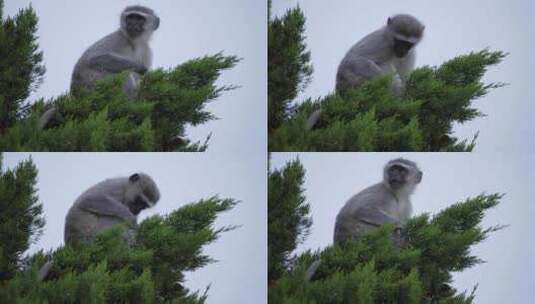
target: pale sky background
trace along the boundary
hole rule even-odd
[[[400,13],[409,13],[420,19],[426,26],[424,41],[418,46],[417,66],[429,65],[436,66],[459,55],[481,50],[488,47],[492,50],[501,50],[510,54],[500,65],[492,67],[483,79],[487,82],[508,82],[510,86],[495,90],[482,99],[475,101],[476,107],[488,115],[454,128],[455,134],[461,138],[471,138],[479,129],[480,133],[475,150],[484,152],[493,151],[511,152],[515,151],[534,150],[532,115],[535,109],[535,91],[532,84],[535,59],[533,52],[535,45],[535,29],[533,21],[534,2],[525,0],[504,1],[500,0],[442,1],[409,0],[405,1],[384,0],[368,1],[342,0],[319,1],[273,0],[272,14],[279,17],[289,8],[295,7],[299,3],[307,19],[306,26],[306,42],[311,53],[314,70],[312,83],[296,100],[301,101],[308,97],[316,98],[334,92],[335,74],[339,63],[351,46],[366,35],[385,24],[388,16]]]
[[[207,303],[267,303],[266,272],[267,267],[266,244],[267,235],[266,224],[266,159],[262,156],[254,155],[230,159],[221,155],[206,153],[10,153],[4,153],[4,168],[13,168],[22,160],[32,158],[38,170],[38,189],[39,201],[43,204],[46,224],[43,236],[38,243],[30,247],[30,254],[40,249],[49,250],[63,245],[63,235],[65,219],[68,210],[78,196],[89,187],[107,178],[129,175],[136,172],[145,172],[153,177],[161,192],[161,199],[155,207],[144,211],[139,215],[138,223],[150,215],[159,214],[164,215],[188,203],[218,195],[223,198],[232,198],[242,201],[233,210],[219,215],[215,228],[231,225],[243,225],[236,230],[222,234],[221,238],[205,248],[204,252],[218,261],[192,273],[186,273],[186,286],[193,290],[202,290],[211,284]]]
[[[337,213],[351,196],[371,185],[381,181],[383,165],[392,158],[403,157],[416,161],[423,172],[423,180],[417,189],[412,199],[414,214],[429,213],[434,214],[454,203],[482,193],[507,193],[500,205],[488,212],[483,221],[483,228],[501,224],[510,225],[508,228],[494,233],[482,243],[474,247],[473,254],[488,262],[454,275],[454,285],[459,291],[470,290],[475,284],[479,284],[475,303],[495,304],[502,303],[527,303],[535,297],[531,273],[535,267],[533,257],[535,253],[533,232],[535,228],[533,220],[535,213],[533,180],[535,180],[535,154],[514,155],[512,154],[440,153],[276,153],[272,155],[271,167],[280,169],[287,161],[299,158],[306,170],[305,195],[311,206],[311,213],[313,220],[311,234],[303,244],[299,246],[297,252],[301,252],[305,250],[323,248],[332,244],[334,224]]]
[[[267,13],[265,1],[236,0],[230,1],[207,0],[203,1],[143,0],[114,1],[98,0],[89,1],[55,0],[40,1],[18,0],[6,0],[4,14],[12,16],[20,9],[32,4],[39,19],[39,28],[38,32],[40,48],[44,53],[44,63],[47,69],[44,82],[37,92],[30,97],[31,102],[41,97],[52,98],[69,91],[72,68],[85,49],[99,39],[116,30],[119,25],[119,15],[126,5],[139,4],[146,5],[154,9],[161,19],[160,28],[154,33],[151,45],[153,52],[153,68],[171,68],[193,58],[215,54],[221,51],[226,55],[235,55],[243,59],[235,68],[223,72],[218,82],[219,85],[239,85],[241,88],[223,94],[220,98],[209,104],[208,109],[221,119],[200,126],[188,128],[186,135],[194,140],[204,141],[208,134],[213,133],[208,150],[219,153],[232,153],[247,144],[248,148],[263,154],[267,148],[266,141],[267,78],[266,71],[267,59],[266,23]]]

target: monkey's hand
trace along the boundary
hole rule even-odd
[[[392,239],[395,245],[399,248],[405,245],[406,243],[405,237],[402,230],[404,228],[400,225],[402,224],[397,224],[394,230],[393,234]]]
[[[404,87],[403,82],[399,74],[395,73],[393,77],[391,86],[393,95],[397,97],[400,97],[402,94],[404,90]]]
[[[144,74],[149,70],[145,67],[146,66],[140,65],[135,69],[137,70],[133,70],[136,72],[143,75]]]

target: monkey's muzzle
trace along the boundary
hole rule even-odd
[[[412,42],[400,39],[394,39],[394,45],[393,49],[396,56],[396,57],[401,58],[406,56],[412,48],[415,45]]]

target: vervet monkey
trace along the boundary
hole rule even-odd
[[[118,74],[124,71],[130,71],[123,87],[125,93],[129,99],[134,99],[138,92],[142,76],[152,65],[152,52],[149,45],[150,39],[154,31],[158,29],[160,22],[159,18],[152,9],[142,6],[137,5],[126,7],[120,17],[120,28],[114,32],[97,41],[84,52],[74,67],[71,80],[71,93],[77,95],[83,90],[93,90],[96,82],[112,75]],[[51,107],[41,117],[39,123],[41,129],[45,128],[56,112],[55,107]]]
[[[133,245],[135,240],[137,227],[137,216],[142,210],[153,207],[158,201],[160,197],[159,189],[154,181],[149,175],[142,173],[136,173],[128,177],[119,177],[105,180],[89,188],[78,197],[67,213],[64,234],[64,240],[67,245],[76,246],[80,244],[92,242],[100,232],[118,225],[123,225],[127,229],[123,236],[129,245]],[[38,272],[38,281],[45,280],[54,264],[52,260],[45,263]]]
[[[125,71],[129,71],[129,77],[125,85],[125,91],[129,97],[134,97],[138,87],[141,76],[151,67],[152,61],[152,52],[149,45],[149,42],[153,32],[158,29],[160,22],[159,17],[149,8],[135,5],[126,7],[122,13],[120,19],[120,28],[116,31],[99,40],[86,50],[76,64],[72,75],[71,86],[71,92],[76,94],[81,88],[90,89],[94,87],[96,81],[103,79],[111,75],[117,74]]]
[[[416,187],[422,180],[423,173],[414,162],[401,158],[389,161],[385,166],[383,172],[383,181],[363,190],[349,199],[339,212],[336,218],[334,233],[334,242],[338,244],[353,240],[357,240],[374,229],[388,223],[394,224],[397,228],[401,228],[407,220],[412,214],[412,205],[410,198]]]
[[[349,241],[355,241],[379,227],[385,224],[395,224],[395,230],[393,240],[396,246],[401,247],[404,241],[400,230],[412,214],[412,205],[410,198],[416,187],[422,180],[423,173],[414,162],[401,158],[388,161],[383,170],[383,181],[367,188],[350,198],[339,212],[336,218],[334,233],[334,244],[343,244]],[[305,281],[310,281],[321,264],[321,260],[316,260],[310,265],[305,274]]]
[[[137,173],[127,177],[114,178],[105,180],[91,187],[78,197],[68,212],[66,219],[64,237],[66,244],[71,245],[92,242],[98,233],[119,224],[125,224],[128,228],[125,238],[131,245],[134,240],[137,223],[137,216],[142,210],[153,207],[158,201],[160,197],[159,189],[151,177],[142,173]]]
[[[403,92],[408,77],[414,68],[416,57],[415,47],[422,39],[425,27],[420,21],[411,15],[399,14],[388,18],[386,25],[364,37],[351,48],[340,63],[336,76],[336,92],[342,92],[351,88],[355,88],[376,77],[386,75],[392,75],[392,93],[399,97]],[[321,110],[316,110],[309,118],[306,125],[307,130],[311,130],[320,118]]]

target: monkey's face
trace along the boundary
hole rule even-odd
[[[396,57],[401,58],[405,57],[414,46],[416,44],[402,39],[394,38],[394,41],[393,50]]]
[[[409,173],[408,169],[403,166],[399,165],[393,165],[388,168],[388,183],[393,190],[398,190],[402,188],[407,182],[408,177]]]
[[[146,198],[142,195],[137,195],[134,200],[128,203],[127,204],[127,205],[129,209],[134,215],[138,215],[141,211],[150,207],[148,203]]]
[[[124,198],[123,204],[127,206],[133,215],[138,215],[142,210],[153,207],[159,199],[159,191],[154,182],[148,175],[140,173],[136,173],[131,175],[128,179],[128,183],[125,187]]]
[[[134,38],[140,36],[145,30],[146,19],[143,15],[135,13],[131,13],[126,16],[126,30],[130,37]]]

